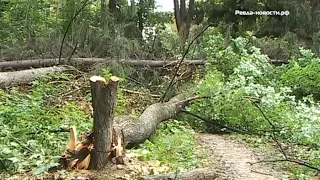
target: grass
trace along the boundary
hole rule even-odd
[[[201,156],[201,150],[198,148],[195,137],[195,132],[186,124],[180,121],[175,120],[171,120],[167,122],[160,124],[157,129],[155,134],[148,140],[139,146],[139,149],[133,150],[134,152],[138,154],[140,160],[148,161],[151,160],[156,160],[161,162],[165,166],[169,167],[169,171],[173,171],[178,172],[187,169],[191,169],[201,167],[202,163]]]

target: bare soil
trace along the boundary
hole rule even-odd
[[[256,164],[250,164],[259,161],[266,157],[260,153],[259,154],[250,147],[244,142],[233,140],[228,136],[208,134],[199,134],[199,142],[202,146],[211,151],[213,161],[218,163],[221,170],[227,175],[227,179],[234,180],[276,180],[285,178],[287,176],[285,172],[277,167],[276,168],[269,164],[258,163]]]

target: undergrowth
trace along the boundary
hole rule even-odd
[[[158,126],[156,131],[149,140],[147,140],[138,147],[140,148],[132,151],[138,154],[139,159],[144,161],[155,160],[160,161],[161,165],[169,167],[169,172],[179,172],[188,169],[192,169],[200,167],[202,163],[201,159],[202,153],[198,147],[195,140],[195,133],[191,127],[181,121],[173,120],[167,121],[169,122],[162,123]]]
[[[49,169],[51,167],[56,166],[60,155],[65,150],[68,137],[68,133],[50,132],[68,128],[74,124],[80,131],[87,131],[91,126],[90,116],[83,111],[77,106],[75,101],[61,102],[56,101],[55,97],[65,88],[65,84],[53,85],[47,83],[49,79],[57,79],[64,80],[68,79],[68,75],[62,75],[58,77],[43,78],[32,83],[32,91],[28,92],[21,92],[14,88],[8,91],[0,90],[0,141],[1,145],[0,156],[0,168],[2,172],[9,173],[26,172],[32,170],[34,174],[38,174]]]

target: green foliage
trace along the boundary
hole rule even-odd
[[[250,41],[248,40],[256,38],[249,33],[248,32],[247,38],[239,37],[231,40],[230,46],[228,46],[221,34],[207,34],[204,38],[204,42],[203,46],[205,47],[206,57],[208,62],[207,67],[209,70],[214,68],[228,76],[234,73],[238,74],[239,72],[254,73],[255,77],[263,75],[260,73],[268,73],[268,70],[270,70],[270,66],[268,63],[269,58],[265,55],[261,54],[260,49],[250,46]]]
[[[316,99],[320,99],[320,91],[319,93],[320,85],[320,62],[319,58],[314,58],[312,52],[301,49],[301,51],[302,57],[295,61],[294,60],[290,61],[290,65],[289,66],[282,75],[281,79],[285,85],[291,87],[293,90],[294,95],[295,95],[300,98],[312,94]]]
[[[319,133],[320,123],[319,115],[320,109],[320,104],[315,101],[310,95],[316,96],[319,89],[319,60],[306,50],[301,50],[302,57],[298,61],[279,68],[270,65],[266,56],[260,53],[259,49],[247,44],[248,40],[241,38],[232,39],[236,46],[232,48],[229,46],[224,49],[214,48],[221,46],[222,38],[219,36],[209,36],[209,45],[207,49],[209,57],[206,74],[204,79],[198,86],[198,95],[205,98],[198,101],[189,107],[189,109],[208,118],[212,121],[216,121],[241,130],[253,131],[262,130],[268,130],[273,129],[254,103],[258,105],[269,120],[273,123],[276,128],[281,130],[278,134],[280,141],[295,144],[320,147],[320,137]],[[308,160],[316,166],[320,165],[318,158],[315,158],[315,154],[319,154],[319,150],[315,149],[306,150],[298,146],[294,147],[302,151],[296,155]],[[202,129],[211,130],[211,124],[201,125]],[[298,93],[299,96],[293,96]]]
[[[253,43],[256,46],[260,48],[263,54],[267,54],[270,58],[270,59],[281,60],[287,60],[291,58],[291,57],[295,57],[299,56],[299,48],[302,47],[306,47],[306,43],[302,41],[298,38],[297,34],[291,32],[287,32],[283,37],[279,38],[266,37],[260,38],[256,38]]]
[[[190,169],[199,167],[202,164],[199,158],[200,154],[198,149],[197,149],[193,130],[184,123],[174,120],[164,123],[163,123],[158,126],[155,134],[151,138],[150,140],[146,140],[140,147],[139,149],[133,151],[138,154],[140,160],[156,160],[160,161],[163,165],[168,166],[170,171],[180,171],[184,169]]]
[[[81,131],[85,131],[91,128],[91,122],[87,120],[89,117],[83,111],[79,109],[75,103],[71,101],[64,105],[50,103],[55,95],[61,92],[62,86],[49,85],[44,78],[33,83],[34,92],[24,93],[20,92],[14,88],[7,92],[0,90],[0,142],[1,146],[0,155],[0,163],[1,171],[8,173],[13,173],[26,171],[31,168],[35,174],[41,173],[56,165],[61,154],[65,149],[68,137],[68,133],[51,133],[52,130],[58,130],[62,128],[68,128],[74,125]],[[67,78],[63,74],[60,79]]]
[[[161,29],[159,33],[158,34],[158,38],[157,43],[158,41],[160,45],[156,48],[162,48],[166,54],[165,53],[164,57],[172,55],[174,55],[178,54],[179,50],[178,43],[179,45],[179,37],[177,33],[173,31],[171,26],[167,25],[162,29]],[[162,47],[159,47],[160,46]]]
[[[0,25],[2,27],[0,31],[0,37],[3,43],[16,43],[13,41],[20,41],[24,40],[29,37],[29,33],[34,33],[36,32],[43,35],[44,33],[55,25],[54,19],[46,19],[47,15],[51,13],[50,10],[50,2],[46,1],[41,1],[32,0],[28,1],[9,1],[1,18]]]

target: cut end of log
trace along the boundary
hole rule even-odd
[[[90,76],[90,81],[93,82],[101,81],[106,83],[106,82],[105,78],[104,78],[100,76],[92,76],[91,78]]]
[[[100,76],[92,76],[91,78],[90,76],[90,81],[93,82],[101,81],[106,83],[106,79]],[[118,82],[120,79],[119,78],[115,76],[111,76],[110,79],[110,80],[114,82]]]
[[[115,76],[111,76],[110,79],[110,80],[114,82],[118,82],[119,80],[119,78]]]

